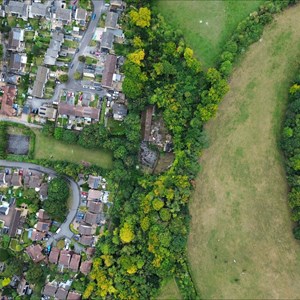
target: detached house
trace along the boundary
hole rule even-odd
[[[72,11],[68,9],[62,8],[59,7],[56,11],[55,16],[56,20],[59,21],[64,22],[62,23],[66,24],[70,23],[72,19],[71,15]]]
[[[43,66],[39,66],[38,69],[37,74],[33,87],[31,95],[34,96],[38,98],[43,98],[45,86],[48,79],[49,73],[49,69]]]
[[[8,116],[13,116],[16,114],[16,110],[13,107],[14,102],[16,97],[17,91],[15,87],[16,86],[12,86],[6,85],[1,88],[0,91],[2,90],[2,94],[0,97],[0,114],[2,114]]]
[[[11,15],[21,18],[25,21],[27,21],[28,17],[28,5],[23,2],[15,1],[9,1],[9,2],[6,8],[6,12]]]
[[[104,31],[102,35],[100,44],[100,48],[101,52],[106,52],[106,53],[113,49],[114,35],[113,33],[109,31]]]
[[[86,10],[81,8],[77,8],[75,14],[75,18],[76,22],[82,25],[85,25],[86,22],[87,12]]]
[[[118,14],[114,12],[108,12],[106,18],[105,23],[105,27],[111,29],[115,29],[117,28],[118,20]]]
[[[26,54],[13,53],[10,58],[10,61],[9,66],[10,72],[15,73],[19,73],[24,71],[24,68],[27,62],[27,58]]]
[[[14,28],[10,31],[9,35],[8,44],[8,50],[13,51],[20,52],[24,50],[24,29],[18,28]]]

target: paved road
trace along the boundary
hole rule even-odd
[[[37,128],[41,129],[43,126],[35,124],[29,123],[18,118],[14,117],[8,117],[0,116],[0,121],[8,122],[12,122],[22,124],[29,127],[33,128]]]
[[[48,240],[47,244],[50,245],[54,240],[58,240],[66,237],[70,239],[74,236],[70,229],[70,225],[74,219],[76,215],[77,210],[80,204],[80,192],[79,187],[75,181],[70,178],[65,176],[65,177],[69,184],[71,188],[72,192],[72,200],[70,209],[65,222],[61,225],[59,233],[55,234]],[[23,168],[30,169],[42,172],[52,176],[57,176],[58,174],[53,170],[45,167],[30,163],[8,161],[4,160],[0,160],[0,166],[7,167],[19,168]]]

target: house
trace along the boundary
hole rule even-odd
[[[79,268],[81,256],[77,254],[73,254],[71,259],[69,267],[73,272],[77,272]]]
[[[55,299],[62,300],[63,300],[67,299],[68,291],[60,287],[60,289],[59,287],[55,294]]]
[[[105,23],[105,27],[111,29],[115,29],[117,28],[118,20],[118,13],[112,12],[108,12],[106,18]]]
[[[5,178],[5,173],[4,172],[0,172],[0,186],[6,185]]]
[[[37,17],[45,18],[46,16],[50,16],[50,7],[46,4],[35,2],[33,2],[32,5],[29,6],[29,18],[39,18]]]
[[[25,278],[22,278],[18,285],[17,290],[18,295],[21,296],[28,295],[32,292],[31,291],[29,287],[29,285]]]
[[[50,224],[49,220],[48,222],[44,222],[40,221],[36,224],[36,229],[39,231],[44,232],[48,232],[50,228]]]
[[[113,33],[109,31],[104,31],[101,38],[100,49],[101,52],[106,52],[106,53],[113,49],[114,35]]]
[[[6,83],[14,85],[17,85],[18,84],[20,80],[20,76],[12,73],[7,73],[7,75],[5,79]]]
[[[41,186],[43,179],[41,174],[31,174],[33,175],[26,174],[24,177],[24,186],[31,188],[39,188]]]
[[[6,8],[7,13],[22,19],[25,21],[27,21],[28,17],[28,5],[23,2],[15,1],[9,1],[9,2]]]
[[[40,188],[40,198],[43,202],[46,198],[47,200],[48,194],[48,185],[47,183],[43,183]]]
[[[88,192],[88,198],[86,199],[91,200],[96,200],[100,199],[102,195],[102,191],[91,189]]]
[[[111,88],[112,86],[113,80],[113,76],[116,66],[117,60],[117,56],[113,55],[107,55],[107,57],[104,65],[104,69],[102,77],[102,81],[101,83],[103,87],[107,88]]]
[[[24,47],[24,29],[18,28],[12,28],[12,29],[9,34],[8,44],[8,48],[7,49],[11,51],[16,51],[18,52],[23,51]],[[18,3],[20,3],[19,1]]]
[[[101,202],[89,201],[88,204],[89,208],[89,212],[96,213],[96,214],[101,212],[103,209],[103,203]]]
[[[86,275],[89,274],[90,270],[91,272],[92,265],[92,261],[84,261],[83,263],[82,261],[80,268],[80,272]]]
[[[9,203],[5,201],[1,200],[0,210],[0,214],[5,215],[5,216],[8,215],[10,207],[9,208]],[[1,195],[0,198],[2,197]]]
[[[114,103],[113,108],[112,106],[113,112],[113,116],[114,120],[121,121],[126,117],[128,111],[126,106],[123,104],[118,103]]]
[[[91,256],[92,258],[95,253],[95,248],[93,247],[88,247],[86,250],[86,252],[87,256],[91,258]]]
[[[142,164],[152,169],[154,168],[158,159],[158,154],[153,150],[149,148],[148,147],[146,142],[142,142],[141,144],[140,155],[140,159]]]
[[[46,233],[45,232],[41,232],[36,230],[33,230],[31,234],[30,239],[33,241],[40,241],[44,239],[46,235]]]
[[[89,235],[93,234],[93,230],[94,231],[92,227],[88,225],[84,225],[80,224],[78,230],[80,234],[85,235]]]
[[[23,72],[25,66],[27,62],[27,58],[26,54],[13,53],[10,58],[10,61],[9,66],[10,72],[16,73]]]
[[[22,178],[19,174],[18,172],[14,172],[12,175],[11,181],[11,185],[15,188],[23,186],[22,185]]]
[[[113,10],[122,9],[123,5],[123,4],[122,0],[111,0],[110,3],[110,9]]]
[[[42,293],[44,296],[53,297],[54,297],[57,290],[57,286],[53,285],[52,285],[49,283],[47,283]]]
[[[83,76],[88,77],[94,79],[95,77],[95,70],[90,68],[84,68],[83,71]]]
[[[72,19],[71,15],[72,11],[68,9],[62,8],[59,7],[56,11],[56,12],[55,16],[57,21],[60,21],[64,23],[70,23]]]
[[[82,245],[91,246],[92,246],[94,239],[94,237],[89,235],[82,235],[79,240],[79,241]]]
[[[40,209],[38,212],[38,219],[42,221],[48,220],[50,219],[48,215],[44,209]]]
[[[45,257],[42,252],[43,248],[38,244],[34,245],[32,245],[27,247],[26,250],[26,252],[35,263],[37,263],[45,259]]]
[[[14,208],[12,219],[10,225],[8,232],[8,234],[10,237],[14,237],[16,234],[20,221],[21,217],[21,214],[22,210],[18,208]]]
[[[45,118],[49,120],[55,120],[57,112],[57,110],[55,108],[51,107],[41,106],[39,109],[38,115],[43,118]]]
[[[2,96],[0,93],[0,114],[2,114],[8,116],[12,116],[16,115],[16,111],[13,107],[14,102],[16,98],[17,90],[15,86],[7,85],[0,88],[0,91],[2,91]]]
[[[36,78],[33,86],[32,95],[38,98],[43,98],[45,86],[48,79],[49,73],[49,69],[43,66],[39,66],[38,69]]]
[[[87,182],[90,188],[93,189],[98,189],[100,185],[100,183],[102,178],[99,176],[95,176],[89,175],[88,180]]]
[[[75,14],[75,20],[78,22],[82,25],[84,25],[86,21],[87,13],[87,11],[86,10],[81,8],[77,8]]]
[[[51,250],[49,257],[49,262],[55,264],[59,263],[58,262],[59,255],[60,251],[58,248],[54,247]]]
[[[143,140],[147,142],[151,141],[150,134],[151,136],[152,115],[153,117],[154,111],[154,106],[149,106],[142,114],[142,126]]]
[[[67,250],[61,250],[59,260],[59,265],[63,266],[67,268],[68,268],[70,263],[71,257],[71,252]]]
[[[78,293],[74,291],[70,291],[68,295],[67,300],[81,300],[81,295]]]
[[[92,225],[97,224],[98,216],[99,215],[89,212],[88,211],[85,215],[84,221],[88,224]]]
[[[64,117],[80,117],[92,121],[92,120],[99,121],[100,109],[89,107],[85,107],[72,105],[67,103],[59,103],[58,108],[58,114]]]

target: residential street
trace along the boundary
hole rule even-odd
[[[47,244],[50,245],[54,240],[58,240],[65,237],[71,239],[73,235],[72,231],[70,229],[70,225],[75,217],[78,208],[80,204],[80,191],[77,183],[70,178],[65,176],[65,177],[69,184],[72,191],[72,197],[71,206],[65,222],[61,225],[60,230],[57,234],[55,234],[48,240]],[[52,176],[58,176],[58,174],[53,170],[45,167],[30,163],[8,161],[4,160],[0,160],[0,166],[5,167],[21,168],[25,168],[42,172]]]

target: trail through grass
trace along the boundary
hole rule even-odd
[[[206,126],[212,144],[201,156],[202,171],[197,180],[195,193],[189,207],[192,217],[188,247],[190,263],[194,281],[204,299],[299,299],[300,265],[300,245],[292,236],[292,223],[290,219],[290,210],[287,203],[287,186],[281,154],[278,147],[278,139],[286,105],[288,90],[300,60],[300,4],[281,13],[272,24],[266,28],[261,41],[251,46],[235,70],[230,82],[231,90],[221,104],[217,117]]]
[[[214,65],[226,41],[232,34],[238,23],[246,17],[250,13],[256,10],[264,0],[226,0],[220,1],[203,0],[199,1],[181,0],[157,0],[158,11],[164,16],[166,20],[176,28],[182,31],[188,45],[192,47],[200,61],[206,66],[210,66]]]

